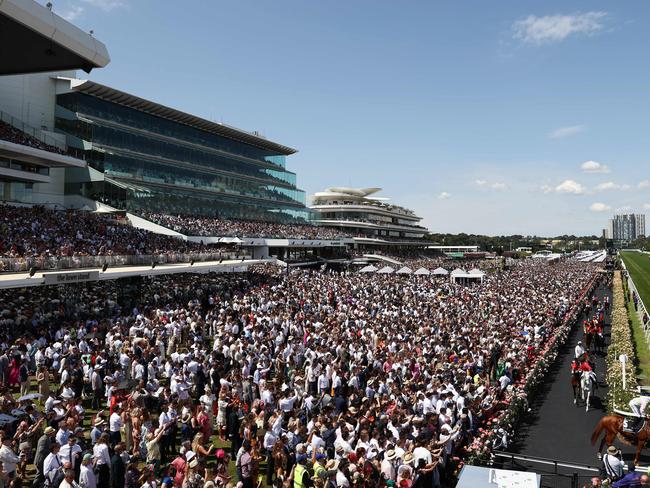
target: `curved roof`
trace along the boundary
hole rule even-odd
[[[111,61],[106,46],[92,36],[57,15],[49,9],[32,0],[0,0],[0,65],[0,75],[79,69],[89,72],[94,68],[105,66]]]
[[[340,194],[349,196],[364,197],[376,193],[382,189],[380,188],[361,188],[339,187],[330,187],[325,189],[325,192],[330,193]]]
[[[223,124],[207,120],[127,93],[89,80],[79,80],[71,79],[71,90],[83,93],[117,104],[124,106],[178,123],[235,140],[261,148],[273,151],[282,155],[289,155],[297,152],[297,150],[268,140],[260,135],[248,132]]]

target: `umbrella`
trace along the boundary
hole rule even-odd
[[[43,396],[39,393],[32,393],[20,397],[16,400],[19,402],[32,400],[37,399],[42,397]]]
[[[16,408],[18,409],[15,409],[11,410],[11,415],[17,417],[19,417],[23,415],[26,415],[27,413],[25,410]]]
[[[0,414],[0,427],[4,426],[18,420],[17,418],[6,414]]]
[[[430,275],[430,271],[425,268],[421,267],[414,272],[415,275],[423,275],[425,276]]]

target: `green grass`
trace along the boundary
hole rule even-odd
[[[621,252],[620,254],[644,304],[648,307],[650,307],[650,255],[633,251],[629,251],[625,252]]]
[[[631,321],[632,332],[636,356],[637,362],[637,377],[640,383],[645,386],[650,385],[650,350],[646,341],[643,327],[637,313],[634,309],[633,301],[629,301],[627,304],[628,315]]]

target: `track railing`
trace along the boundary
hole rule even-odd
[[[650,314],[641,296],[638,292],[637,288],[629,272],[626,267],[624,260],[621,257],[621,264],[625,272],[626,281],[629,289],[636,298],[636,312],[640,322],[643,326],[646,343],[650,343],[650,320],[644,321],[644,317],[650,317]]]

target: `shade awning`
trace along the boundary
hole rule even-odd
[[[378,274],[390,274],[395,272],[395,269],[389,266],[386,266],[377,271]]]
[[[418,269],[413,273],[416,275],[418,275],[427,276],[431,274],[429,270],[423,267]]]
[[[372,265],[368,265],[359,270],[360,273],[373,273],[377,271],[379,269]]]
[[[447,270],[441,267],[437,267],[433,272],[434,275],[448,275],[449,273]]]
[[[405,266],[396,271],[396,274],[411,274],[413,271],[409,267]]]

